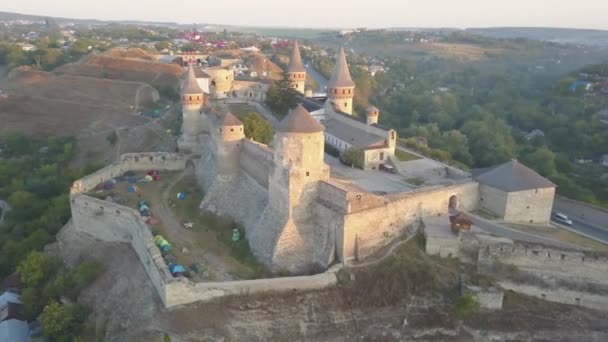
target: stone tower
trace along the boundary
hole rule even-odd
[[[301,59],[299,47],[297,41],[295,41],[293,51],[289,63],[288,67],[287,72],[294,88],[295,89],[302,94],[305,94],[306,70],[303,64]]]
[[[186,77],[182,85],[181,96],[183,118],[182,129],[182,134],[178,142],[179,150],[185,152],[194,152],[198,143],[198,135],[208,128],[206,124],[202,109],[206,101],[203,91],[198,84],[195,76],[193,67],[189,65]]]
[[[229,112],[219,118],[219,124],[215,133],[215,142],[217,150],[218,171],[220,175],[232,175],[238,173],[240,162],[240,148],[242,141],[245,137],[244,132],[244,124],[235,116]]]
[[[353,111],[352,107],[353,105],[353,99],[355,91],[355,84],[350,75],[346,59],[345,53],[343,48],[341,48],[337,60],[336,64],[331,77],[328,83],[328,97],[337,109],[345,113],[352,115]]]
[[[378,123],[379,115],[379,109],[374,106],[370,106],[366,111],[367,117],[367,124],[369,125],[376,124]]]
[[[268,260],[274,270],[286,269],[293,272],[305,272],[312,269],[315,263],[314,251],[315,243],[315,230],[317,226],[314,222],[314,203],[318,195],[319,180],[329,180],[329,168],[324,162],[324,127],[308,113],[303,106],[299,105],[284,118],[279,125],[275,136],[274,167],[269,177],[269,204],[272,214],[271,222],[275,222],[266,228],[277,230],[271,234],[273,245],[269,250]]]

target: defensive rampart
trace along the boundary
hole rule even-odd
[[[185,168],[187,159],[185,155],[172,153],[155,152],[153,153],[131,153],[122,155],[119,161],[113,163],[93,173],[78,180],[73,183],[70,192],[71,195],[87,192],[93,189],[99,184],[123,174],[127,171],[143,171],[153,169],[171,171],[181,170]]]
[[[342,188],[338,182],[321,182],[321,200],[317,206],[317,224],[325,226],[326,230],[336,230],[337,259],[344,262],[354,258],[361,258],[369,255],[399,236],[412,233],[418,228],[421,218],[429,216],[447,215],[450,197],[455,196],[461,210],[466,211],[476,209],[478,202],[478,183],[469,181],[454,185],[430,187],[395,195],[379,196],[369,193],[352,191],[346,188]]]
[[[268,180],[273,161],[273,154],[272,150],[268,148],[268,146],[246,139],[245,139],[242,146],[240,158],[240,165],[242,169],[246,173],[263,187],[268,188]]]
[[[313,276],[289,277],[227,282],[194,283],[184,278],[174,278],[170,273],[167,265],[158,248],[154,243],[152,233],[137,211],[131,208],[85,195],[84,193],[93,189],[100,183],[121,175],[126,171],[157,170],[180,170],[186,167],[187,158],[179,154],[155,153],[124,154],[119,161],[73,183],[71,191],[71,204],[72,218],[75,230],[92,236],[102,241],[127,243],[132,246],[163,303],[167,307],[208,300],[223,296],[285,291],[321,289],[337,285],[336,268]],[[219,192],[226,186],[235,191],[230,191],[224,201],[243,201],[257,205],[249,206],[256,212],[246,212],[247,216],[257,219],[267,204],[263,201],[259,201],[261,194],[265,194],[265,190],[254,180],[246,174],[242,174],[223,185],[221,180],[215,182],[213,186],[217,186]],[[225,208],[239,208],[237,204],[222,203]],[[243,212],[242,207],[232,215],[237,216]]]

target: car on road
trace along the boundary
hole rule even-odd
[[[379,167],[380,170],[395,174],[396,173],[397,173],[395,168],[392,166],[388,164],[380,164]]]
[[[565,214],[559,213],[554,213],[553,217],[555,221],[565,224],[570,225],[572,225],[572,220],[568,218]]]

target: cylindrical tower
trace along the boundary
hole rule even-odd
[[[379,115],[379,109],[374,106],[371,106],[366,110],[367,114],[367,124],[369,125],[376,124],[378,123]]]
[[[306,70],[302,62],[299,47],[297,41],[295,41],[293,50],[288,67],[287,72],[294,88],[300,93],[305,94]]]
[[[183,114],[182,133],[179,143],[180,143],[180,149],[192,150],[198,136],[204,128],[204,125],[200,121],[204,119],[202,113],[202,108],[206,101],[206,96],[198,84],[195,76],[193,67],[190,65],[185,79],[182,86],[181,94],[182,110]]]
[[[327,95],[330,101],[342,112],[352,115],[353,109],[352,109],[355,90],[355,84],[350,75],[346,59],[345,53],[343,48],[341,48],[334,70],[328,84],[328,91]]]

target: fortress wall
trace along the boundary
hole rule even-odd
[[[74,182],[70,190],[70,195],[73,196],[77,194],[87,192],[94,189],[97,185],[120,175],[127,171],[146,171],[151,169],[175,171],[185,169],[186,159],[185,155],[170,153],[156,152],[154,153],[131,153],[122,155],[119,161],[111,164],[97,171]]]
[[[164,260],[159,249],[154,245],[153,237],[148,227],[135,210],[124,206],[83,195],[76,195],[71,201],[72,217],[75,229],[105,242],[123,242],[128,243],[133,247],[162,301],[166,304],[165,288],[166,284],[174,281]]]
[[[241,169],[262,186],[268,189],[268,179],[273,163],[273,152],[266,145],[254,142],[245,138],[243,141],[240,157],[240,163]]]
[[[194,283],[186,279],[180,279],[167,285],[167,297],[166,306],[168,307],[202,301],[208,301],[212,299],[229,295],[243,295],[270,292],[286,292],[318,290],[332,287],[337,285],[336,269],[316,275],[249,280],[225,282],[199,283]]]
[[[503,280],[498,282],[501,287],[507,290],[511,290],[520,293],[540,298],[548,301],[573,305],[578,305],[598,310],[608,311],[608,295],[595,294],[567,289],[542,287],[529,284],[516,283],[511,281],[505,281]]]
[[[448,186],[423,189],[398,195],[380,196],[369,195],[360,197],[355,196],[354,200],[349,196],[349,204],[351,208],[360,208],[371,207],[359,211],[351,210],[351,213],[344,217],[344,228],[342,234],[337,234],[338,256],[339,260],[345,261],[356,257],[363,258],[389,243],[398,236],[405,234],[411,234],[418,228],[421,218],[431,216],[447,215],[449,198],[453,195],[457,196],[460,210],[466,211],[475,209],[478,205],[479,191],[478,182],[467,182]],[[384,199],[384,204],[378,207],[378,198]]]
[[[537,245],[526,245],[519,243],[511,244],[497,244],[489,245],[480,251],[478,257],[478,265],[482,270],[486,267],[491,266],[497,259],[502,263],[516,266],[520,270],[533,273],[549,275],[560,279],[571,280],[577,280],[588,282],[593,282],[603,284],[608,284],[608,257],[586,252],[561,250]]]

